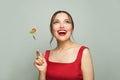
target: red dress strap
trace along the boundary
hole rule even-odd
[[[85,46],[81,46],[78,52],[77,59],[76,63],[77,61],[79,63],[80,62],[81,64],[82,55],[85,48],[88,48]]]
[[[48,61],[50,50],[46,50],[45,55],[46,56],[44,56],[47,61]]]

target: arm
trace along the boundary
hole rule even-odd
[[[81,64],[81,68],[83,73],[83,80],[94,80],[94,71],[93,66],[92,59],[89,49],[86,48],[83,52]]]
[[[42,72],[44,73],[40,72],[39,73],[38,80],[46,80],[46,73]]]

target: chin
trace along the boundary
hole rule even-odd
[[[60,38],[58,39],[57,40],[57,41],[62,42],[69,41],[71,39],[67,38]]]

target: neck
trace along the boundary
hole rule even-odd
[[[66,40],[68,41],[57,41],[57,45],[56,49],[63,50],[70,48],[73,43],[71,40]]]

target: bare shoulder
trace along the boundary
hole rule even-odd
[[[88,47],[87,47],[83,50],[83,54],[90,54],[90,51]]]
[[[84,60],[89,59],[91,61],[92,60],[92,56],[90,51],[89,48],[85,48],[83,51],[82,57]]]
[[[84,53],[86,54],[87,52],[89,55],[90,52],[88,47],[82,44],[74,43],[74,45],[78,50],[82,47],[85,46],[86,47],[83,52]]]
[[[86,64],[84,65],[89,64],[87,65],[92,64],[93,64],[92,61],[92,56],[90,51],[88,47],[87,47],[83,50],[82,59],[82,64]]]

